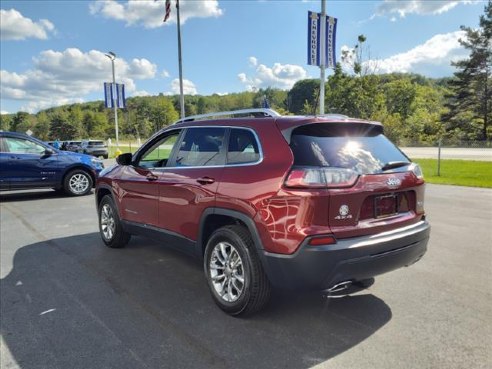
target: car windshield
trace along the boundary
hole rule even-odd
[[[351,169],[360,174],[373,174],[383,172],[388,163],[399,162],[411,162],[408,158],[390,141],[382,133],[380,128],[375,129],[356,125],[348,128],[346,124],[315,124],[298,128],[292,134],[290,146],[294,155],[294,166],[311,166],[334,167]],[[403,164],[393,170],[405,170],[405,165]]]

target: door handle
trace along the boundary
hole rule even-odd
[[[215,183],[215,179],[208,177],[202,177],[197,179],[197,182],[203,185]]]
[[[151,173],[149,173],[148,175],[147,173],[146,179],[149,181],[154,181],[158,179],[158,176],[155,175]]]

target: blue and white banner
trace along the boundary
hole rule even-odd
[[[308,65],[313,65],[320,66],[320,30],[321,26],[320,19],[320,14],[315,12],[308,11],[308,49],[307,53],[308,61]]]
[[[328,68],[335,68],[336,64],[336,38],[337,18],[326,16],[326,50],[325,61],[326,59],[325,66]]]
[[[105,82],[104,85],[104,89],[105,107],[108,108],[113,108],[113,94],[112,83]]]
[[[126,108],[125,89],[125,88],[124,84],[116,84],[117,94],[117,107],[122,109]]]
[[[125,88],[124,84],[116,84],[105,82],[104,85],[105,107],[108,108],[114,108],[115,103],[117,108],[122,108],[122,109],[126,108]]]
[[[321,46],[321,14],[319,13],[308,11],[308,65],[321,66]],[[325,44],[325,48],[324,63],[326,68],[335,68],[336,62],[336,37],[337,19],[326,15],[325,38],[324,36]]]

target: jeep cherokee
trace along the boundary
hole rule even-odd
[[[194,256],[203,261],[205,275],[214,301],[223,310],[232,315],[248,314],[259,310],[268,302],[271,288],[306,289],[336,291],[355,283],[365,284],[375,276],[417,262],[426,251],[430,228],[424,214],[424,182],[421,169],[385,137],[381,123],[335,115],[294,117],[280,116],[270,109],[252,109],[244,111],[216,113],[210,120],[205,116],[188,117],[156,133],[134,154],[123,154],[118,157],[117,164],[103,171],[97,181],[96,194],[100,233],[103,241],[109,247],[117,248],[125,246],[132,234],[145,235],[163,241],[169,246]]]

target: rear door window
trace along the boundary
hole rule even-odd
[[[216,166],[225,164],[225,151],[223,146],[226,130],[225,128],[207,127],[202,128],[188,128],[181,143],[180,148],[175,159],[175,166],[188,166],[192,167],[207,166]]]
[[[385,165],[392,162],[411,162],[408,158],[390,141],[383,135],[381,128],[355,124],[349,126],[345,123],[338,124],[334,123],[327,124],[313,124],[300,127],[293,131],[290,146],[294,155],[294,165],[301,166],[333,167],[351,169],[360,174],[370,174],[381,173]],[[394,171],[405,170],[404,165]]]
[[[227,165],[254,163],[260,160],[259,146],[254,134],[249,130],[232,128],[230,134],[227,155]]]

